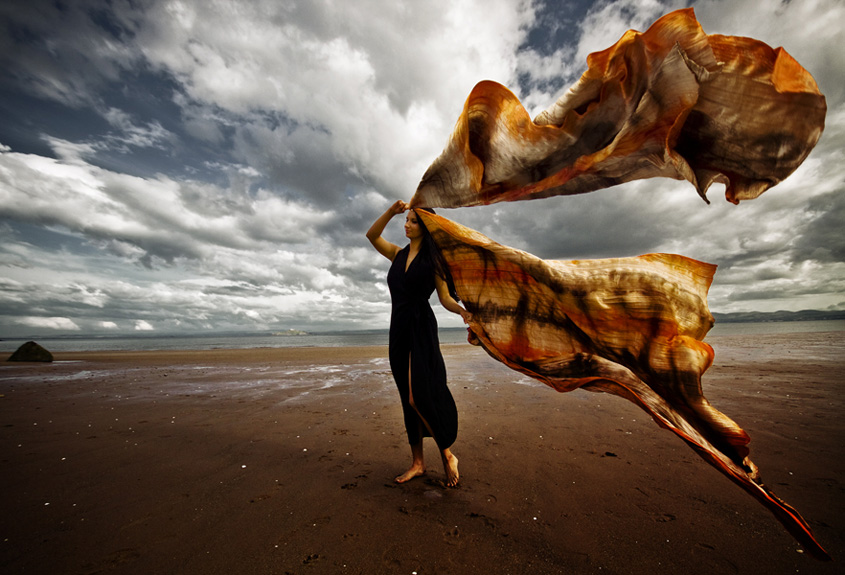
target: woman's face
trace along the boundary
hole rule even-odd
[[[409,210],[406,216],[406,220],[404,226],[406,238],[413,239],[423,236],[423,229],[414,210]]]

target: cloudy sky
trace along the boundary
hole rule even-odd
[[[556,1],[482,0],[253,0],[249,2],[193,0],[6,0],[0,4],[0,338],[42,334],[308,329],[313,330],[386,328],[390,302],[384,279],[389,263],[370,248],[363,233],[393,200],[410,198],[425,168],[441,151],[471,88],[487,78],[511,87],[533,115],[552,104],[585,70],[587,53],[611,46],[628,28],[643,30],[663,13],[692,4],[705,32],[749,36],[786,49],[815,76],[828,102],[826,129],[817,147],[797,173],[756,200],[735,206],[723,201],[723,186],[713,186],[707,206],[689,184],[666,179],[638,182],[590,194],[440,212],[503,243],[552,259],[599,258],[661,251],[679,253],[720,265],[709,298],[714,312],[845,309],[845,62],[841,55],[845,0]],[[399,217],[386,232],[395,243],[404,241]],[[442,325],[460,325],[457,316],[438,312]]]

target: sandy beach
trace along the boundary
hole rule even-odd
[[[181,352],[58,352],[54,364],[0,363],[0,569],[3,573],[262,574],[427,574],[840,573],[845,556],[845,471],[842,391],[845,384],[845,332],[711,337],[717,361],[704,377],[705,394],[715,406],[736,420],[751,435],[751,455],[774,492],[800,511],[835,562],[825,564],[808,556],[768,511],[635,406],[617,397],[580,391],[562,394],[509,370],[469,344],[442,346],[460,416],[460,433],[453,452],[460,458],[461,486],[455,489],[441,488],[442,471],[434,443],[427,439],[428,475],[401,486],[392,481],[410,462],[398,398],[388,367],[386,347],[294,348]]]

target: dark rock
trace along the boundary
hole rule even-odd
[[[53,362],[53,355],[47,350],[32,340],[20,346],[8,359],[7,361],[27,362]]]

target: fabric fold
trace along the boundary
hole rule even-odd
[[[637,179],[664,177],[689,181],[705,201],[707,189],[714,183],[725,183],[728,202],[753,199],[791,174],[809,154],[823,132],[826,104],[813,77],[781,47],[776,49],[751,38],[704,34],[691,8],[672,12],[657,20],[646,32],[628,31],[614,46],[588,56],[588,68],[576,85],[532,121],[516,96],[498,82],[482,81],[472,90],[443,153],[426,171],[411,202],[412,206],[456,207],[587,193]]]
[[[713,348],[702,340],[714,323],[707,304],[707,293],[717,266],[677,255],[657,254],[600,260],[546,261],[525,252],[501,245],[476,231],[439,216],[418,209],[418,213],[444,256],[461,301],[473,315],[471,332],[488,354],[506,365],[563,392],[581,389],[618,395],[640,406],[661,426],[677,434],[704,459],[767,507],[797,540],[818,559],[829,559],[801,515],[762,484],[756,465],[748,458],[749,435],[732,420],[711,405],[702,392],[701,377],[714,360]]]

